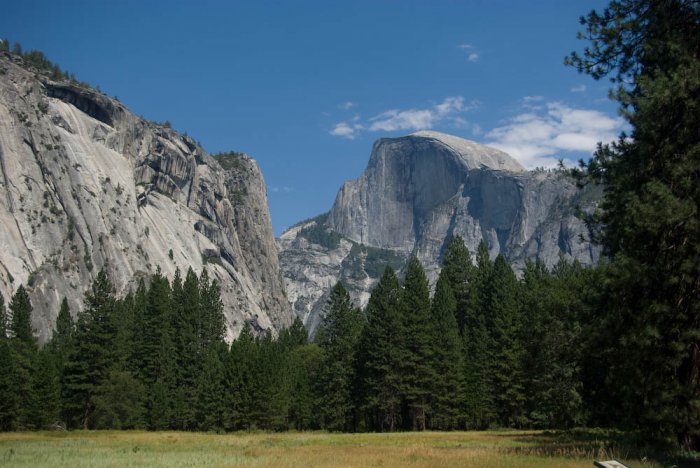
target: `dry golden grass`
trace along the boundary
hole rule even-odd
[[[319,432],[293,433],[238,433],[225,435],[175,432],[106,431],[77,431],[73,432],[0,433],[0,466],[102,467],[143,466],[217,466],[284,467],[482,467],[591,467],[593,459],[618,457],[636,466],[656,466],[643,461],[627,459],[625,453],[613,453],[600,442],[564,440],[538,431],[438,432],[379,434],[331,434]]]

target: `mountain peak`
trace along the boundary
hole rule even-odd
[[[462,161],[468,169],[489,168],[499,170],[505,170],[513,172],[523,172],[527,170],[516,160],[506,153],[497,149],[452,135],[434,131],[419,131],[406,136],[410,138],[419,138],[432,140],[446,147],[459,155]]]

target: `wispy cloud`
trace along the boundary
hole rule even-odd
[[[581,84],[571,88],[570,91],[574,93],[582,93],[586,91],[587,90],[587,86],[583,84]]]
[[[289,193],[293,191],[293,188],[288,186],[284,186],[280,187],[274,186],[276,187],[271,188],[271,192],[276,193]]]
[[[356,129],[348,123],[344,122],[340,122],[333,127],[329,133],[334,136],[350,139],[354,139],[356,135]]]
[[[355,103],[351,101],[347,101],[338,105],[338,108],[342,110],[349,110],[357,105]]]
[[[466,102],[462,96],[446,97],[442,102],[426,108],[400,109],[390,109],[370,118],[363,123],[359,116],[355,116],[351,121],[344,121],[336,123],[329,133],[334,136],[354,139],[360,131],[382,132],[423,130],[432,128],[439,123],[448,123],[454,127],[461,128],[467,127],[468,122],[460,115],[479,106],[478,101]]]
[[[523,99],[525,111],[513,117],[504,125],[486,133],[487,143],[508,153],[529,168],[541,166],[551,167],[557,164],[559,158],[578,160],[582,153],[592,154],[598,142],[609,142],[616,139],[625,124],[621,118],[613,118],[601,112],[593,110],[572,108],[560,102],[543,103],[540,109],[531,109]]]
[[[469,44],[461,44],[457,47],[462,50],[466,53],[467,59],[468,61],[472,62],[476,62],[479,58],[480,56],[473,45]]]

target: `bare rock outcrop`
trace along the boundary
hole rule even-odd
[[[593,209],[601,196],[592,189],[580,190],[566,174],[556,171],[527,171],[507,153],[456,137],[435,132],[419,132],[404,137],[379,139],[374,145],[367,168],[358,179],[346,182],[339,191],[334,204],[328,213],[288,230],[278,241],[281,263],[292,305],[311,330],[318,324],[329,285],[340,279],[344,280],[357,305],[364,306],[385,264],[402,265],[409,255],[416,255],[425,267],[431,281],[435,281],[447,242],[452,235],[460,235],[471,252],[475,252],[482,239],[486,242],[493,257],[501,253],[517,270],[521,270],[528,259],[540,259],[550,267],[558,262],[560,257],[590,265],[598,262],[601,249],[588,241],[589,236],[585,224],[577,215],[579,209]],[[323,241],[334,235],[342,240],[331,243]]]
[[[34,308],[33,326],[41,342],[50,336],[61,299],[66,296],[73,312],[82,307],[83,294],[99,270],[105,267],[120,294],[158,269],[171,278],[177,268],[185,270],[191,266],[198,274],[204,267],[221,285],[229,340],[236,336],[247,320],[259,328],[277,330],[292,323],[280,269],[268,211],[264,181],[256,162],[246,155],[233,153],[214,159],[189,137],[136,116],[116,100],[94,90],[67,82],[54,82],[17,62],[16,57],[5,53],[0,56],[0,240],[0,291],[7,299],[20,283],[27,285]]]

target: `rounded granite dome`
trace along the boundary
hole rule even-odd
[[[505,170],[513,172],[523,172],[527,170],[516,160],[505,152],[475,142],[451,135],[433,131],[419,131],[407,136],[411,138],[419,138],[432,140],[459,155],[461,160],[469,170],[478,169],[484,167],[499,170]]]

